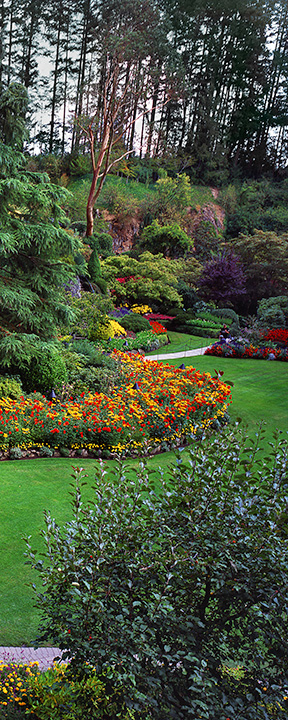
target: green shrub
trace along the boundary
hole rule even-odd
[[[206,337],[217,338],[219,335],[219,329],[217,329],[207,326],[206,328],[195,325],[188,322],[185,326],[180,325],[179,328],[179,332],[183,332],[197,336],[202,337]]]
[[[60,445],[59,450],[61,457],[69,457],[70,453],[70,452],[69,448],[62,446],[61,447]]]
[[[39,642],[53,641],[71,658],[71,672],[77,679],[88,663],[95,666],[100,679],[108,672],[113,686],[123,688],[124,698],[139,718],[151,713],[153,720],[198,718],[266,720],[271,707],[279,705],[287,709],[288,682],[287,613],[288,588],[287,505],[287,442],[275,433],[275,444],[263,460],[258,458],[263,432],[258,432],[254,442],[238,429],[227,429],[214,435],[195,437],[191,448],[186,454],[179,452],[167,470],[149,471],[143,462],[131,473],[124,464],[116,464],[110,474],[102,463],[97,464],[94,495],[85,505],[81,498],[82,474],[76,471],[72,519],[62,528],[45,512],[45,554],[38,562],[27,540],[27,558],[45,585],[37,594],[37,605],[41,612]],[[226,667],[240,667],[233,680]]]
[[[257,316],[258,320],[262,326],[272,327],[285,327],[286,323],[288,324],[288,296],[277,296],[276,297],[264,298],[258,302]]]
[[[160,252],[169,257],[175,257],[183,256],[188,250],[193,250],[193,243],[185,231],[176,223],[161,226],[157,220],[153,220],[152,224],[144,228],[140,240],[140,247],[153,253],[156,254]]]
[[[4,376],[0,376],[0,397],[9,397],[13,399],[17,399],[21,396],[23,392],[21,382],[12,377]]]
[[[42,446],[41,447],[39,453],[41,457],[53,457],[53,450],[49,447],[44,445]]]
[[[90,275],[91,281],[97,283],[101,275],[101,268],[97,250],[94,248],[88,262],[88,271]]]
[[[99,291],[105,295],[107,292],[107,281],[103,278],[99,276],[93,281],[94,283],[94,287],[98,287]]]
[[[83,339],[79,340],[75,340],[70,344],[69,351],[77,354],[84,357],[86,363],[95,367],[101,367],[105,366],[114,368],[117,364],[112,359],[104,356],[102,350],[98,348],[95,344],[87,339]]]
[[[13,460],[17,460],[22,458],[23,454],[20,448],[16,446],[17,447],[12,447],[10,450],[10,459]]]
[[[227,319],[227,320],[226,324],[229,324],[229,319],[239,326],[239,317],[237,313],[231,308],[215,308],[210,311],[211,315],[215,315],[219,317]]]
[[[91,240],[93,241],[93,245],[94,249],[96,249],[98,253],[102,258],[106,258],[112,254],[113,254],[113,241],[112,236],[108,232],[95,230],[91,239],[89,237],[89,244],[91,244]]]
[[[56,390],[61,388],[62,384],[67,381],[67,372],[63,354],[55,349],[46,349],[32,358],[28,371],[23,373],[23,383],[28,393],[35,390],[45,394],[49,393],[53,387]]]
[[[18,375],[26,392],[38,391],[44,394],[48,393],[53,386],[56,389],[60,388],[67,378],[66,366],[63,357],[62,349],[59,343],[51,341],[45,342],[38,337],[31,334],[14,333],[1,339],[0,366],[4,371],[9,370],[12,375]]]
[[[151,327],[147,318],[144,317],[139,314],[130,313],[125,316],[119,320],[119,324],[126,330],[131,331],[137,333],[141,331],[147,330],[151,330]]]

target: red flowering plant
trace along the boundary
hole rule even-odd
[[[154,334],[165,334],[166,332],[166,328],[158,322],[154,320],[150,320],[149,318],[149,323],[152,328]]]
[[[266,340],[275,343],[282,343],[288,346],[288,329],[284,328],[273,328],[271,329],[263,332],[262,337],[263,340]]]

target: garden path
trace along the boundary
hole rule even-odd
[[[34,661],[38,661],[40,670],[45,670],[53,665],[53,659],[57,656],[61,656],[61,652],[59,648],[51,647],[42,647],[35,650],[33,647],[27,647],[23,646],[15,647],[10,647],[0,646],[0,662],[4,662],[6,663],[13,662],[18,664],[23,663],[29,663]],[[172,359],[183,358],[192,356],[203,355],[208,345],[197,349],[189,350],[183,349],[181,352],[160,354],[152,356],[145,356],[147,360],[154,360],[158,361]]]
[[[172,359],[179,359],[192,356],[203,355],[205,351],[211,345],[208,345],[197,349],[189,350],[182,349],[182,351],[174,353],[170,353],[156,354],[152,356],[145,355],[145,359],[153,361],[154,360],[158,361]]]
[[[17,647],[8,647],[0,646],[0,662],[8,663],[25,664],[37,661],[39,664],[39,670],[45,670],[53,665],[53,659],[58,656],[61,656],[61,649],[54,647],[43,647],[36,649],[32,647],[21,646]]]

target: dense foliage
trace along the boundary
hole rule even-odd
[[[116,256],[112,256],[104,260],[102,264],[102,274],[109,284],[114,301],[118,304],[125,303],[132,305],[135,303],[147,303],[155,309],[165,302],[173,303],[177,306],[181,306],[181,299],[176,289],[177,280],[176,276],[177,266],[177,261],[169,261],[160,253],[154,255],[147,251],[140,255],[137,260],[126,255]]]
[[[226,431],[219,435],[195,439],[188,454],[179,453],[167,472],[149,471],[142,462],[136,472],[120,464],[109,474],[101,463],[96,469],[94,496],[85,506],[81,498],[82,472],[76,471],[72,519],[62,529],[46,511],[44,537],[46,548],[44,560],[36,558],[28,541],[28,558],[43,582],[43,588],[38,587],[37,604],[42,616],[39,631],[39,641],[53,641],[63,649],[77,677],[85,670],[85,662],[93,663],[100,678],[109,669],[114,684],[122,688],[128,706],[136,709],[136,718],[167,719],[192,717],[219,720],[266,720],[279,707],[285,715],[288,694],[287,661],[287,443],[275,435],[275,444],[263,461],[257,459],[258,438],[253,444],[243,433]]]
[[[6,332],[33,333],[45,338],[52,338],[58,322],[67,323],[72,316],[64,296],[63,287],[73,275],[71,264],[73,252],[77,249],[78,243],[76,239],[62,228],[63,212],[61,206],[68,192],[51,183],[47,174],[28,172],[22,155],[1,143],[0,148],[0,216],[1,220],[0,241],[0,296],[1,304],[0,319],[2,334]],[[70,254],[70,264],[66,259]]]
[[[108,128],[103,119],[108,105],[104,80],[111,73],[109,87],[112,109],[119,104],[121,110],[114,124],[114,137],[106,137],[106,146],[111,144],[125,121],[118,154],[137,152],[147,159],[146,167],[142,168],[137,157],[128,172],[143,179],[159,169],[159,156],[165,160],[166,166],[176,174],[181,168],[210,185],[225,181],[229,174],[238,176],[242,172],[253,175],[285,169],[287,157],[287,100],[286,96],[287,72],[286,52],[287,36],[287,7],[284,0],[261,2],[227,0],[224,5],[204,1],[173,4],[170,0],[122,2],[121,9],[111,0],[104,3],[88,2],[72,4],[66,1],[14,0],[3,0],[1,7],[2,46],[1,91],[13,95],[12,86],[22,83],[30,98],[32,137],[49,160],[52,151],[59,154],[71,153],[71,168],[74,173],[91,171],[91,163],[87,156],[87,142],[82,144],[80,124],[85,127],[86,118],[96,117],[98,123],[95,144],[100,147]],[[70,113],[80,121],[72,129],[68,119]],[[140,120],[136,131],[133,121],[139,114]],[[3,122],[0,104],[0,131]],[[121,165],[127,173],[127,162]]]

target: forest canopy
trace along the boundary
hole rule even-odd
[[[111,59],[116,54],[121,67],[122,85],[118,88],[121,107],[115,121],[117,127],[127,115],[132,120],[126,124],[121,137],[123,151],[146,158],[167,157],[177,172],[185,170],[192,179],[197,178],[208,184],[225,181],[230,173],[259,176],[263,173],[283,172],[287,161],[287,64],[288,12],[286,0],[228,0],[220,4],[214,0],[187,0],[174,3],[169,0],[137,0],[136,5],[127,0],[120,5],[113,0],[83,0],[79,2],[64,0],[2,0],[0,7],[0,94],[6,93],[5,109],[0,103],[0,135],[4,141],[8,93],[12,103],[11,84],[22,85],[29,95],[29,108],[26,113],[24,95],[21,103],[30,129],[30,142],[26,138],[24,149],[32,153],[89,154],[88,138],[81,130],[88,118],[97,118],[96,147],[102,133],[105,114],[105,84],[111,75]],[[121,95],[129,75],[129,89]]]

